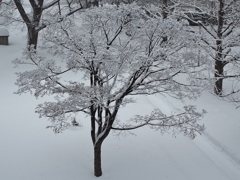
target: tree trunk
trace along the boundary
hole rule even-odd
[[[223,79],[224,73],[223,75],[224,70],[224,66],[223,62],[222,62],[218,60],[216,60],[215,63],[215,71],[214,75],[216,79],[215,83],[214,92],[216,95],[220,96],[222,95],[223,87]]]
[[[99,7],[99,0],[94,0],[91,2],[92,6]]]
[[[163,2],[163,4],[162,12],[163,20],[167,19],[168,13],[168,8],[167,10],[168,6],[168,0],[163,0],[162,4]],[[167,36],[163,36],[163,42],[167,42],[168,38]]]
[[[100,177],[102,174],[101,159],[101,148],[102,142],[97,142],[94,148],[94,174],[96,177]]]
[[[220,96],[222,95],[223,87],[224,66],[223,57],[223,27],[225,14],[224,11],[224,2],[223,0],[219,0],[218,18],[217,34],[216,45],[217,49],[217,53],[215,57],[215,71],[214,75],[216,79],[215,83],[214,92],[216,95]]]
[[[223,87],[222,89],[223,81],[223,79],[218,79],[215,83],[214,92],[216,95],[221,96],[222,94]]]
[[[32,45],[34,49],[37,49],[38,37],[38,32],[34,29],[36,28],[32,27],[34,28],[28,27],[28,45],[27,43],[29,50]]]
[[[162,13],[163,19],[166,19],[168,15],[168,0],[164,0],[162,1],[163,5]]]

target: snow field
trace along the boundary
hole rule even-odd
[[[100,179],[107,180],[143,180],[148,179],[155,180],[160,179],[165,180],[201,180],[205,179],[214,180],[238,180],[240,176],[240,130],[240,111],[231,104],[220,100],[210,94],[205,92],[202,97],[193,103],[197,105],[199,109],[205,109],[209,112],[202,121],[206,127],[205,133],[194,140],[190,139],[179,134],[176,138],[169,134],[161,134],[145,127],[132,132],[137,136],[117,137],[111,134],[106,140],[103,145],[102,154],[103,176],[99,178],[94,177],[93,172],[93,150],[90,135],[90,127],[88,123],[88,117],[83,116],[79,116],[80,122],[84,126],[78,127],[72,127],[61,134],[55,135],[51,130],[45,128],[49,124],[45,118],[39,119],[37,114],[34,113],[36,105],[45,100],[41,99],[36,100],[33,96],[26,94],[19,96],[12,93],[18,88],[14,85],[16,79],[15,72],[27,69],[15,69],[11,61],[17,57],[21,57],[22,49],[25,45],[25,33],[10,28],[10,35],[9,46],[0,46],[1,61],[0,62],[0,92],[1,100],[0,107],[1,111],[0,130],[0,179],[5,180],[28,180],[32,179],[37,180],[77,180],[81,179],[86,180]],[[130,115],[152,111],[153,108],[160,107],[165,112],[171,112],[172,107],[178,107],[179,104],[164,97],[158,96],[144,97],[139,98],[139,103],[131,105],[120,111],[119,118],[127,119]]]

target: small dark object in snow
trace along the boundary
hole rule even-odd
[[[76,120],[75,117],[72,121],[72,125],[75,126],[79,126],[79,124]]]
[[[8,41],[9,36],[9,32],[6,28],[2,27],[0,29],[0,45],[8,45],[9,44]]]

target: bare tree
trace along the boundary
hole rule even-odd
[[[59,23],[47,27],[44,32],[44,47],[51,53],[62,59],[62,63],[42,57],[39,53],[28,52],[24,60],[16,59],[15,64],[32,64],[36,69],[19,73],[17,81],[18,89],[17,94],[32,92],[37,98],[46,95],[55,95],[56,102],[46,102],[38,106],[36,111],[40,116],[49,118],[52,123],[51,127],[57,133],[69,127],[73,118],[76,122],[76,114],[86,114],[90,118],[83,120],[91,123],[91,136],[94,149],[94,173],[97,177],[102,175],[101,158],[101,150],[102,144],[111,131],[129,131],[145,126],[164,132],[171,131],[175,134],[180,133],[193,138],[204,130],[203,126],[197,123],[204,113],[197,113],[195,107],[191,105],[175,109],[176,113],[170,114],[165,114],[159,109],[154,109],[149,115],[137,115],[127,121],[118,119],[117,116],[120,108],[136,101],[131,97],[143,95],[163,94],[172,96],[180,100],[186,97],[195,97],[200,89],[193,86],[192,72],[196,72],[195,66],[196,60],[186,48],[194,38],[189,36],[183,29],[182,25],[177,21],[170,19],[164,21],[160,18],[152,18],[145,21],[140,19],[142,10],[136,5],[108,6],[97,8],[89,9],[80,16],[82,24],[78,27],[69,17]],[[184,80],[185,83],[178,81],[182,73],[189,81]],[[133,32],[131,36],[125,35],[129,29]],[[167,44],[162,38],[168,35]]]
[[[60,0],[53,0],[46,2],[43,0],[29,0],[28,4],[26,1],[18,0],[9,0],[5,2],[4,1],[4,5],[1,11],[1,15],[6,19],[5,23],[14,22],[22,22],[27,26],[28,34],[28,39],[27,43],[28,47],[33,46],[35,50],[37,48],[39,31],[40,31],[45,28],[48,24],[52,23],[53,19],[55,20],[55,23],[63,20],[64,17],[68,16],[81,9],[82,9],[82,5],[80,2],[74,5],[74,9],[72,4],[73,0],[66,0],[64,6],[68,5],[67,6],[68,11],[63,14],[60,12],[67,8],[65,8],[61,7]],[[50,18],[47,14],[49,13],[48,9],[51,9],[51,11],[57,11],[57,15],[55,12],[55,17],[50,16]],[[20,15],[21,19],[17,18],[19,17],[14,17],[14,13],[16,9]],[[42,15],[43,15],[43,12],[48,19],[44,19]],[[31,12],[26,11],[30,6],[31,8]]]

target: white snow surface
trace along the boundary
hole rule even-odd
[[[133,132],[137,136],[116,137],[112,134],[104,141],[102,152],[102,156],[103,176],[98,178],[94,177],[93,172],[93,147],[90,136],[90,127],[88,119],[83,116],[81,120],[83,126],[79,127],[71,127],[63,133],[56,135],[51,130],[45,128],[49,123],[45,118],[39,119],[38,115],[34,113],[36,105],[44,101],[43,99],[36,99],[29,94],[19,96],[12,93],[18,89],[14,84],[17,76],[13,73],[26,69],[13,67],[12,60],[21,56],[25,43],[25,32],[21,32],[11,29],[11,38],[8,46],[0,46],[1,59],[0,64],[0,94],[1,100],[0,107],[1,111],[0,130],[0,180],[91,180],[95,179],[104,180],[193,180],[240,180],[240,109],[236,109],[232,104],[225,102],[206,92],[196,101],[192,103],[197,105],[199,109],[205,109],[209,112],[202,121],[206,127],[206,131],[193,140],[181,135],[174,137],[170,134],[161,135],[160,133],[147,128],[142,128]],[[178,105],[174,100],[155,95],[148,97],[139,97],[140,103],[128,106],[120,111],[119,118],[127,118],[132,114],[143,113],[159,107],[164,111],[171,111],[171,108]]]
[[[9,36],[9,31],[4,27],[0,27],[0,36]]]

